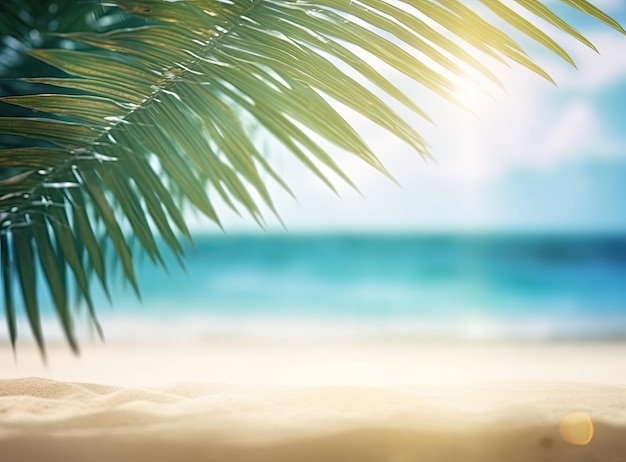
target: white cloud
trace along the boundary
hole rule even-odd
[[[626,150],[626,142],[616,138],[607,133],[600,123],[592,105],[587,100],[575,99],[563,107],[555,108],[541,103],[550,97],[546,93],[537,95],[536,99],[516,106],[515,113],[495,113],[479,130],[479,139],[476,143],[481,151],[489,153],[488,160],[494,166],[492,171],[501,173],[512,168],[526,166],[540,169],[553,168],[591,156],[595,158],[604,157],[613,157]]]
[[[601,129],[597,123],[592,109],[589,105],[579,101],[571,104],[561,112],[560,120],[554,120],[551,128],[543,133],[544,137],[539,143],[536,151],[527,153],[539,164],[547,163],[551,164],[565,160],[570,156],[574,156],[582,151],[595,150],[603,150],[597,145],[601,135]]]
[[[551,74],[561,89],[594,90],[615,84],[626,78],[626,60],[625,56],[626,44],[626,37],[610,30],[604,30],[600,32],[588,34],[588,38],[596,46],[598,53],[584,46],[572,47],[571,54],[578,67],[578,71],[563,63],[556,63],[553,59],[541,60],[540,64],[548,69],[552,69]]]

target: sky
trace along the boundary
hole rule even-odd
[[[341,108],[396,180],[396,184],[360,161],[329,145],[329,151],[359,188],[361,194],[336,180],[340,198],[282,149],[270,143],[266,148],[270,160],[294,191],[297,201],[277,187],[272,189],[277,208],[288,232],[574,232],[626,232],[626,212],[622,203],[626,190],[626,37],[598,22],[574,14],[565,17],[597,46],[599,54],[557,31],[551,35],[560,39],[577,64],[578,70],[522,38],[531,54],[555,79],[557,87],[519,66],[508,68],[501,66],[494,69],[505,85],[506,92],[489,86],[490,98],[474,85],[458,80],[461,100],[474,111],[472,115],[429,94],[416,83],[376,63],[390,79],[422,106],[434,118],[435,127],[397,105],[393,106],[426,138],[435,161],[427,161],[382,129]],[[218,207],[227,233],[263,232],[249,217],[240,218],[223,207]],[[597,4],[626,27],[626,0],[594,0]],[[193,229],[220,233],[215,225],[201,218],[190,217]],[[285,232],[280,224],[267,213],[269,232]]]

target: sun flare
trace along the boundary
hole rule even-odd
[[[468,79],[462,79],[457,84],[457,97],[461,103],[467,106],[471,107],[475,106],[478,102],[486,96],[485,92],[473,81]]]

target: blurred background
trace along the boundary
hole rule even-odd
[[[436,127],[415,119],[418,130],[429,140],[436,162],[423,160],[385,132],[346,112],[396,180],[397,184],[339,151],[338,161],[362,192],[337,183],[339,198],[278,147],[266,142],[265,151],[294,191],[297,201],[276,188],[274,197],[286,230],[268,212],[266,229],[221,207],[225,232],[189,212],[196,239],[188,248],[184,271],[172,260],[169,274],[145,262],[138,271],[142,296],[141,302],[124,286],[114,287],[112,305],[102,293],[96,297],[106,338],[256,338],[300,340],[351,339],[478,341],[616,340],[626,338],[626,174],[626,65],[623,36],[575,16],[576,26],[598,47],[599,55],[575,42],[566,41],[579,69],[573,69],[537,49],[533,55],[554,76],[559,88],[523,70],[498,68],[508,92],[490,88],[491,97],[473,85],[458,82],[463,99],[475,115],[443,103],[389,71],[389,76],[432,114]],[[621,23],[626,25],[626,4],[621,0],[596,2]],[[49,307],[46,331],[48,340],[62,339],[57,320]],[[25,325],[20,329],[22,342],[29,330]],[[8,338],[3,326],[0,339]]]

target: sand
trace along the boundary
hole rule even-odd
[[[412,344],[381,342],[327,344],[205,341],[198,342],[116,344],[87,346],[81,358],[73,358],[63,346],[51,347],[49,365],[43,366],[31,345],[20,348],[17,364],[6,346],[0,354],[0,461],[37,461],[89,462],[94,461],[367,461],[405,462],[506,461],[626,462],[626,343],[570,344]]]

